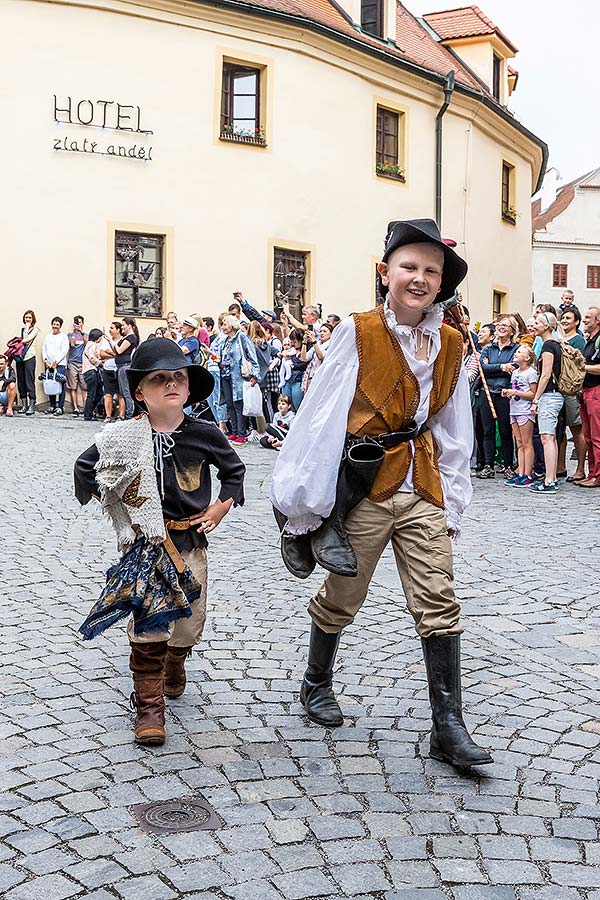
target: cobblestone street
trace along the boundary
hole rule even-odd
[[[598,590],[598,494],[562,484],[558,496],[539,497],[492,482],[477,482],[456,555],[457,592],[464,608],[463,664],[466,720],[481,743],[494,751],[495,765],[464,775],[428,758],[429,707],[420,645],[405,607],[391,553],[386,550],[359,621],[343,634],[335,683],[347,722],[330,733],[306,722],[297,698],[310,628],[305,606],[320,577],[296,582],[282,566],[266,491],[275,455],[251,445],[241,449],[248,467],[246,507],[234,510],[211,540],[208,621],[203,645],[189,663],[190,683],[182,699],[168,702],[167,744],[146,750],[132,744],[128,649],[123,627],[114,628],[92,642],[83,644],[77,632],[116,556],[112,532],[95,505],[81,509],[72,496],[73,458],[92,443],[95,425],[40,416],[0,421],[0,451],[5,462],[1,503],[4,543],[0,625],[2,662],[0,681],[0,896],[6,900],[112,900],[302,900],[306,898],[380,900],[600,900],[600,598]],[[143,832],[131,813],[132,805],[199,795],[209,800],[225,824],[219,829],[158,837]]]

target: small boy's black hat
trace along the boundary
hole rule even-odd
[[[214,379],[211,373],[201,365],[191,363],[188,356],[184,354],[179,346],[168,338],[157,338],[151,341],[144,341],[138,348],[134,354],[131,367],[126,371],[132,397],[142,378],[151,372],[159,370],[173,371],[179,369],[186,369],[189,381],[189,403],[195,403],[205,399],[211,394],[214,387]]]
[[[441,302],[450,299],[454,294],[456,289],[466,276],[468,269],[468,265],[442,238],[437,224],[431,219],[416,219],[412,220],[394,221],[389,223],[386,236],[384,254],[381,261],[387,262],[392,252],[400,247],[408,244],[424,242],[432,243],[440,247],[444,254],[444,262],[440,292],[438,294],[435,302]],[[383,297],[387,291],[385,287],[380,285]]]

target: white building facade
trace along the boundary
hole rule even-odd
[[[548,172],[541,194],[534,202],[532,208],[533,245],[532,262],[533,297],[535,303],[550,303],[558,307],[562,293],[567,288],[575,293],[575,303],[582,313],[590,305],[600,305],[600,167],[565,185],[556,188],[556,174],[553,169]]]

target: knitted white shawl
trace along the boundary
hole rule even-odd
[[[99,488],[103,512],[109,517],[116,533],[119,551],[123,551],[133,544],[137,536],[133,526],[137,526],[140,532],[153,543],[163,542],[166,536],[161,501],[157,485],[152,430],[147,416],[143,415],[133,419],[115,423],[104,428],[96,437],[99,458],[96,467],[96,478]]]

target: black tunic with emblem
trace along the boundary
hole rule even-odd
[[[245,466],[222,432],[212,424],[186,417],[178,429],[170,434],[171,440],[159,439],[154,441],[157,480],[165,519],[183,520],[201,512],[211,503],[212,491],[210,465],[216,469],[216,475],[221,484],[218,499],[223,502],[233,498],[235,505],[244,505],[243,485]],[[94,496],[100,496],[95,477],[95,466],[99,458],[98,450],[95,444],[77,458],[74,471],[75,495],[83,506]],[[171,538],[179,551],[208,546],[206,536],[193,527],[184,531],[170,531]]]

